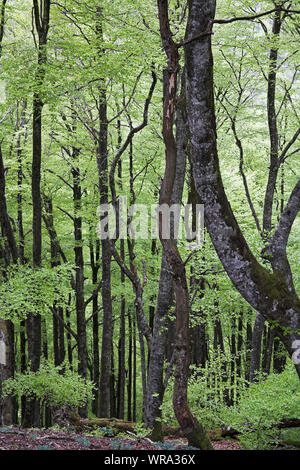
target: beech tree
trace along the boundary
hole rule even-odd
[[[216,23],[215,16],[216,3],[194,0],[189,3],[189,15],[186,34],[185,55],[187,112],[191,141],[191,155],[193,163],[193,174],[198,195],[205,206],[205,223],[217,253],[230,279],[245,299],[271,323],[282,340],[290,356],[294,356],[299,339],[300,306],[299,299],[293,287],[292,277],[286,253],[287,243],[292,226],[300,207],[300,179],[291,194],[273,234],[265,250],[270,260],[272,271],[268,270],[255,258],[245,239],[234,215],[225,192],[219,167],[213,85],[213,62],[211,46],[212,25]],[[277,13],[284,9],[282,4],[278,4],[275,9]],[[300,376],[299,364],[295,363],[295,368]]]
[[[62,376],[69,367],[88,383],[90,378],[96,386],[91,411],[97,417],[143,421],[151,430],[151,440],[163,440],[164,424],[180,425],[190,444],[203,449],[213,448],[204,428],[219,426],[225,412],[237,411],[241,398],[253,379],[263,380],[257,372],[290,374],[293,360],[298,374],[299,306],[298,225],[299,196],[298,165],[299,116],[295,102],[299,94],[297,37],[299,12],[296,0],[276,2],[179,0],[106,0],[45,2],[2,2],[0,6],[0,86],[6,80],[6,102],[0,95],[0,337],[6,337],[9,367],[1,375],[23,377],[30,366],[33,378],[41,361],[58,367]],[[138,223],[151,222],[145,209],[158,204],[192,204],[193,232],[196,224],[196,203],[205,205],[205,242],[201,247],[189,239],[164,238],[160,224],[160,239],[135,239]],[[118,215],[124,195],[131,204],[144,204],[145,213],[127,212],[127,237],[99,238],[99,204],[111,204]],[[47,408],[23,398],[5,401],[5,423],[18,421],[17,406],[24,425],[50,425],[55,417]],[[289,352],[277,357],[279,336]],[[87,401],[79,413],[87,417]]]

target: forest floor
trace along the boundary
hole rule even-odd
[[[166,437],[163,443],[152,443],[148,438],[116,437],[97,437],[90,435],[86,435],[49,429],[23,429],[19,427],[0,427],[0,450],[61,450],[68,451],[73,450],[80,451],[95,450],[97,451],[102,450],[106,451],[117,450],[189,450],[186,439],[182,438],[175,439]],[[216,450],[242,450],[242,448],[236,441],[228,439],[216,441],[211,442]]]

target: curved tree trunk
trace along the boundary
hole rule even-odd
[[[161,409],[165,387],[163,376],[164,365],[167,334],[166,328],[168,321],[168,315],[173,299],[173,278],[171,270],[172,269],[167,260],[165,251],[163,249],[161,268],[156,311],[155,316],[152,343],[149,361],[148,378],[147,397],[145,411],[145,418],[147,426],[152,429],[152,439],[161,441],[163,437],[161,421]],[[186,167],[187,135],[186,118],[184,114],[183,106],[178,106],[176,114],[176,140],[177,150],[176,171],[171,200],[171,205],[176,204],[181,204]],[[184,98],[181,96],[182,103]]]
[[[168,262],[172,268],[174,288],[176,303],[176,350],[173,399],[174,412],[184,434],[187,438],[190,445],[206,450],[213,449],[210,439],[202,426],[192,414],[188,402],[187,393],[190,361],[189,332],[189,324],[190,302],[184,262],[181,257],[174,238],[164,238],[162,214],[159,214],[159,236]],[[168,61],[168,67],[164,72],[163,134],[166,159],[165,175],[161,187],[159,201],[160,206],[165,204],[170,207],[176,172],[177,148],[173,132],[174,111],[176,106],[177,80],[179,68],[179,60],[178,47],[173,41],[169,23],[167,0],[158,0],[158,10],[160,25],[160,32],[163,45]]]
[[[300,206],[300,179],[296,186],[283,213],[269,247],[273,270],[272,274],[260,265],[249,248],[234,215],[225,193],[219,167],[213,89],[213,63],[210,34],[192,41],[195,36],[209,31],[215,15],[215,1],[191,0],[187,30],[187,38],[192,38],[185,44],[185,52],[187,111],[191,140],[191,155],[193,162],[196,188],[201,201],[205,207],[205,223],[217,253],[228,275],[243,297],[269,321],[274,324],[291,357],[295,358],[296,340],[300,341],[300,302],[294,290],[289,287],[291,275],[286,255],[286,246],[292,225]],[[296,369],[300,378],[300,364],[295,362]]]

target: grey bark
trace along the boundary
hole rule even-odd
[[[191,153],[194,169],[194,176],[197,192],[205,207],[205,223],[217,253],[228,275],[243,297],[269,321],[273,322],[277,327],[281,338],[291,357],[294,352],[294,341],[300,339],[300,302],[296,294],[290,292],[286,283],[275,269],[272,274],[260,265],[249,248],[233,213],[225,192],[220,172],[216,141],[217,143],[213,88],[213,61],[211,47],[211,36],[207,35],[198,40],[189,42],[185,47],[185,54],[187,111],[191,140]],[[187,37],[192,37],[201,32],[208,31],[215,15],[215,1],[193,0],[189,2],[190,10],[187,32]],[[295,363],[295,367],[300,377],[300,365]]]
[[[263,316],[259,313],[257,313],[252,333],[252,337],[251,350],[252,350],[251,357],[250,369],[249,380],[251,382],[255,381],[257,374],[260,370],[261,352],[261,346],[262,338],[265,322]]]

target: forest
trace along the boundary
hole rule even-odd
[[[175,440],[188,449],[215,450],[220,442],[227,448],[245,450],[300,449],[300,219],[300,161],[299,66],[300,0],[88,0],[0,0],[0,449],[12,438],[11,448],[24,449],[25,436],[53,433],[76,431],[77,440],[83,447],[118,440],[119,449],[135,449],[143,442],[147,448],[172,449]],[[13,444],[12,433],[22,433],[24,443]],[[50,451],[52,444],[38,447],[35,441],[33,448]]]

